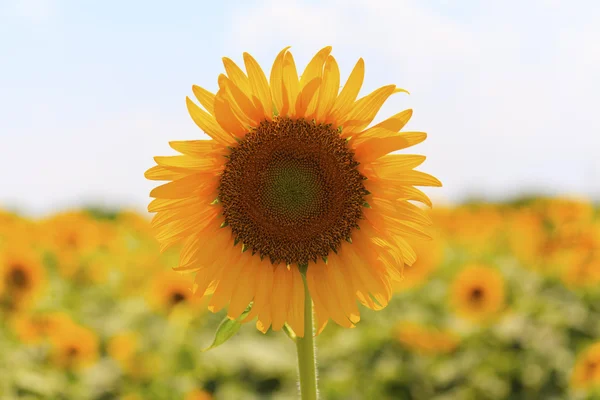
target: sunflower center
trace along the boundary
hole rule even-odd
[[[471,290],[470,294],[470,298],[471,302],[478,304],[483,300],[484,296],[484,291],[481,287],[476,287]]]
[[[222,175],[219,190],[219,199],[223,206],[225,219],[237,240],[262,257],[268,257],[274,265],[280,262],[304,264],[327,256],[330,250],[336,250],[358,225],[367,192],[363,184],[364,178],[356,168],[358,164],[354,159],[354,154],[347,143],[331,125],[311,123],[303,119],[276,118],[272,121],[263,121],[257,128],[250,132],[232,149]]]
[[[79,353],[79,349],[77,347],[73,346],[69,346],[66,353],[67,357],[67,358],[71,359],[76,357]]]
[[[178,304],[186,299],[186,296],[183,294],[179,292],[174,292],[171,296],[170,301],[172,306],[174,306]]]
[[[8,286],[18,289],[24,289],[28,287],[29,281],[28,277],[26,273],[23,269],[21,265],[14,265],[11,269],[10,273],[8,276]]]

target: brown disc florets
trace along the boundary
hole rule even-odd
[[[358,225],[367,192],[363,184],[364,178],[356,168],[358,164],[347,142],[331,124],[316,124],[303,119],[293,120],[286,117],[263,122],[255,129],[249,133],[232,149],[222,175],[219,188],[219,199],[223,206],[225,221],[231,229],[237,241],[263,257],[269,257],[272,263],[305,264],[312,260],[316,262],[319,257],[326,258],[330,250],[335,251]]]

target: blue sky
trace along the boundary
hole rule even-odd
[[[189,118],[183,101],[195,83],[214,91],[223,55],[240,62],[243,50],[252,53],[268,71],[276,54],[284,46],[291,45],[296,61],[303,66],[318,49],[330,44],[345,76],[359,57],[365,58],[367,75],[362,95],[391,82],[410,91],[411,95],[397,95],[384,106],[378,120],[406,108],[414,108],[414,116],[407,129],[428,131],[428,141],[410,150],[429,156],[421,169],[440,177],[445,187],[427,192],[443,201],[458,201],[472,195],[501,199],[518,193],[540,191],[544,193],[600,197],[600,121],[597,116],[600,97],[600,2],[584,1],[479,2],[369,0],[178,2],[146,1],[0,0],[0,138],[2,142],[0,204],[32,213],[42,213],[88,203],[145,208],[153,182],[144,181],[143,172],[152,165],[153,155],[170,154],[168,140],[204,138]]]

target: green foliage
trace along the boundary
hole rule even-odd
[[[250,313],[252,305],[249,305],[245,311],[241,315],[241,316],[234,320],[226,317],[217,328],[213,342],[210,346],[201,351],[207,351],[215,348],[221,345],[226,342],[230,339],[238,332],[242,325],[241,321]]]

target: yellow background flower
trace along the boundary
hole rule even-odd
[[[469,265],[459,272],[455,278],[451,288],[451,303],[458,314],[469,319],[476,321],[485,321],[495,317],[498,313],[503,308],[505,299],[505,286],[503,277],[497,270],[487,266],[479,265]]]

